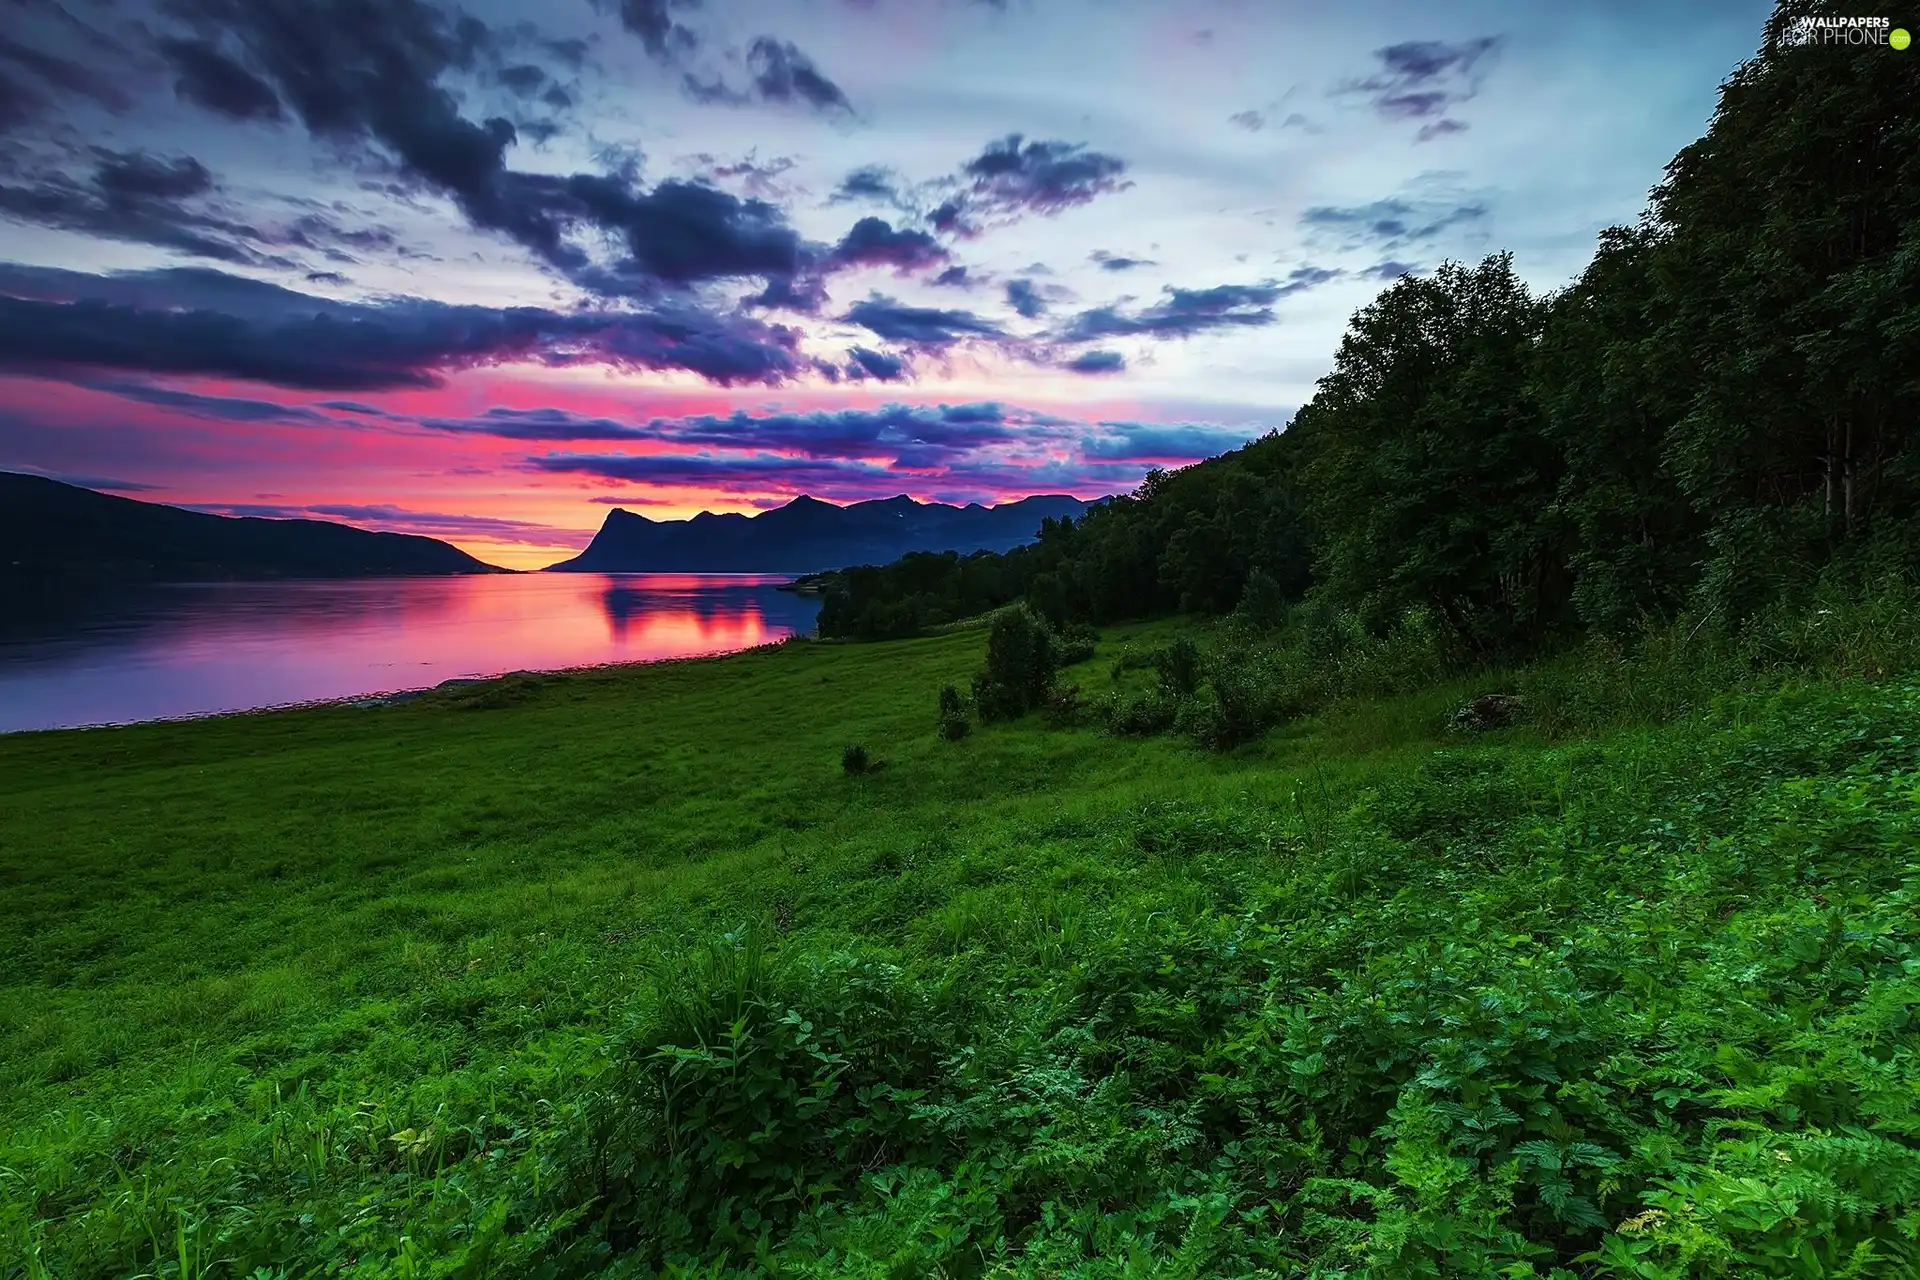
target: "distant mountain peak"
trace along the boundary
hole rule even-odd
[[[609,572],[757,572],[798,573],[890,562],[910,552],[1005,551],[1037,539],[1042,519],[1080,516],[1091,505],[1066,495],[1038,495],[994,507],[921,502],[905,494],[841,506],[802,493],[782,505],[750,515],[703,512],[687,520],[616,519],[611,511],[588,547],[575,558],[549,567],[562,571]]]

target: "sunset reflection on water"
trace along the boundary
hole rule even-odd
[[[422,688],[453,678],[712,654],[759,645],[813,629],[818,601],[774,590],[784,575],[526,575],[156,586],[18,601],[0,637],[0,731],[136,721]]]

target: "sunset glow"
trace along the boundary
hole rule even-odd
[[[1754,29],[1752,4],[1697,5],[1647,42],[1629,6],[1568,16],[1503,6],[1295,5],[849,0],[528,4],[483,0],[469,9],[405,0],[324,24],[305,0],[105,6],[85,0],[69,13],[28,5],[0,103],[0,466],[211,512],[322,519],[443,538],[496,565],[539,568],[582,548],[612,504],[662,518],[770,508],[803,493],[837,503],[892,496],[989,504],[1042,491],[1095,499],[1284,426],[1326,367],[1346,317],[1397,275],[1507,245],[1527,277],[1551,287],[1584,265],[1595,227],[1633,216],[1649,170],[1706,118],[1713,77]],[[1584,148],[1577,170],[1555,163],[1573,135]],[[1604,106],[1604,137],[1579,127]]]

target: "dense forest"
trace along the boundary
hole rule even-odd
[[[1462,657],[1518,657],[1592,634],[1624,638],[1687,610],[1734,625],[1766,605],[1800,598],[1819,578],[1913,563],[1920,546],[1920,451],[1913,447],[1920,361],[1920,60],[1884,49],[1847,51],[1782,44],[1783,28],[1809,5],[1784,3],[1771,18],[1761,52],[1728,78],[1707,134],[1673,158],[1638,224],[1604,231],[1590,265],[1571,286],[1543,298],[1528,291],[1507,253],[1399,279],[1353,317],[1331,370],[1285,430],[1186,469],[1152,472],[1137,492],[1098,506],[1076,521],[1047,521],[1035,543],[1006,554],[920,555],[828,576],[822,636],[901,637],[1022,598],[1053,620],[1103,623],[1180,612],[1274,614],[1304,600],[1349,614],[1378,635],[1418,608]]]

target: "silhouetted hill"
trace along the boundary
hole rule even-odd
[[[98,579],[196,580],[437,575],[502,572],[439,540],[420,536],[368,531],[325,521],[226,517],[108,495],[38,476],[0,472],[0,578],[13,580]]]
[[[611,510],[588,548],[575,558],[548,567],[556,571],[619,572],[742,572],[803,573],[856,565],[888,563],[911,551],[1003,551],[1034,540],[1044,518],[1079,517],[1090,504],[1065,495],[1040,495],[997,506],[922,504],[904,495],[841,507],[806,496],[757,515],[702,513],[687,520],[655,521],[620,508]]]

